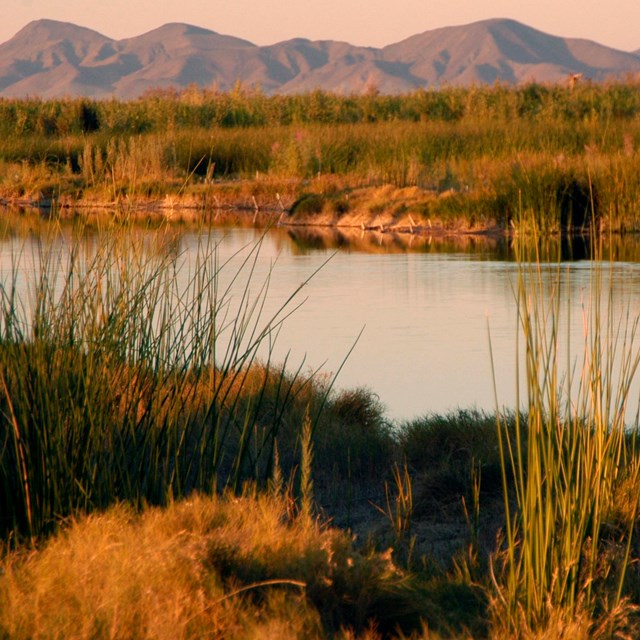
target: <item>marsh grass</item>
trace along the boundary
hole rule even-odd
[[[256,281],[259,243],[224,262],[204,229],[194,262],[183,263],[179,234],[166,228],[149,235],[123,222],[87,239],[60,226],[52,238],[26,242],[3,275],[0,326],[0,509],[4,539],[0,565],[0,637],[289,637],[293,638],[468,637],[607,637],[636,634],[640,588],[638,526],[640,467],[636,441],[637,417],[628,415],[627,405],[638,366],[638,322],[631,308],[621,315],[612,306],[603,258],[626,253],[625,244],[606,248],[593,239],[592,285],[584,303],[584,357],[579,361],[565,345],[563,291],[541,258],[557,258],[561,251],[542,242],[525,246],[519,238],[518,326],[523,347],[518,365],[523,372],[522,412],[488,415],[471,409],[426,416],[398,425],[388,423],[381,402],[367,388],[333,392],[331,378],[259,356],[298,304],[296,294],[274,314],[265,313],[269,279]],[[362,525],[353,514],[364,506],[377,516]]]
[[[385,483],[385,500],[382,506],[374,504],[375,508],[383,515],[388,522],[393,535],[393,541],[396,557],[402,559],[403,566],[411,567],[416,538],[411,535],[412,523],[414,512],[412,479],[406,461],[402,469],[397,463],[392,466],[392,474],[393,480]]]
[[[302,515],[291,515],[286,498],[266,495],[248,489],[241,495],[210,497],[198,496],[160,508],[147,508],[140,514],[124,504],[68,523],[64,531],[36,552],[4,556],[0,578],[0,599],[6,606],[0,607],[0,633],[10,638],[104,638],[223,637],[334,638],[433,637],[426,630],[442,632],[445,637],[471,637],[464,627],[482,608],[482,595],[464,584],[449,584],[440,578],[420,579],[397,566],[390,551],[383,553],[354,545],[352,535]],[[461,615],[446,608],[448,603],[459,602]]]
[[[323,625],[336,632],[336,623],[362,628],[378,595],[387,592],[410,593],[402,577],[387,558],[367,558],[354,550],[347,535],[335,530],[323,530],[310,519],[287,519],[282,500],[248,495],[230,500],[196,497],[161,511],[150,509],[140,517],[124,505],[74,524],[60,537],[31,559],[4,566],[2,581],[2,599],[5,604],[0,615],[3,632],[14,638],[45,637],[52,631],[68,638],[98,637],[254,637],[277,629],[287,637],[322,637]],[[366,573],[368,593],[354,590]],[[318,604],[326,618],[321,619]]]
[[[0,405],[2,409],[2,462],[0,480],[2,528],[34,536],[52,529],[60,518],[127,499],[135,504],[159,504],[197,489],[207,491],[230,486],[238,490],[247,479],[265,483],[271,475],[275,440],[287,441],[287,451],[295,452],[306,407],[315,422],[331,388],[330,381],[316,381],[312,372],[269,361],[279,327],[296,307],[296,292],[268,317],[264,308],[269,281],[254,282],[260,242],[221,264],[215,243],[203,232],[193,264],[185,265],[176,239],[159,233],[141,237],[126,227],[101,234],[94,246],[62,235],[49,239],[48,245],[18,254],[3,278],[0,325]],[[295,462],[290,453],[285,461],[289,469]]]
[[[516,395],[525,401],[526,417],[517,414],[514,429],[505,429],[505,419],[498,419],[498,428],[506,517],[504,549],[494,560],[496,572],[501,557],[504,563],[498,582],[498,593],[495,602],[498,617],[504,621],[505,632],[518,635],[565,627],[564,633],[581,619],[582,632],[607,637],[633,625],[634,605],[626,599],[625,581],[631,566],[630,554],[638,513],[638,497],[626,501],[625,512],[612,521],[614,506],[626,484],[637,486],[639,469],[634,433],[638,426],[638,418],[626,414],[640,359],[638,347],[638,318],[630,308],[618,316],[607,293],[614,284],[603,282],[604,266],[596,259],[602,255],[596,247],[590,291],[583,303],[583,357],[575,356],[561,332],[563,311],[559,273],[550,281],[542,275],[540,263],[521,263],[517,292],[520,334],[524,347],[524,358],[518,362],[516,380],[522,371],[526,387]]]
[[[299,96],[267,96],[239,88],[227,94],[192,89],[179,94],[161,91],[132,102],[73,100],[0,100],[0,129],[3,135],[0,151],[0,195],[11,198],[66,199],[99,202],[159,199],[166,195],[194,199],[211,207],[228,197],[235,203],[229,181],[256,181],[255,190],[270,190],[270,205],[278,209],[284,181],[292,180],[286,195],[294,201],[309,191],[339,204],[352,188],[390,185],[399,189],[414,187],[447,198],[432,198],[415,216],[447,224],[462,219],[484,226],[497,225],[526,232],[529,220],[535,220],[542,233],[577,232],[594,220],[611,231],[636,231],[640,226],[636,204],[640,189],[637,152],[640,136],[636,115],[640,110],[637,85],[632,82],[584,86],[574,89],[533,84],[522,87],[449,88],[436,91],[419,91],[402,96],[341,96],[317,92]],[[327,186],[326,175],[344,184],[341,195]]]

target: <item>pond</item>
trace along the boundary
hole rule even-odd
[[[393,238],[386,234],[358,234],[346,235],[275,228],[264,235],[256,229],[214,228],[208,232],[217,246],[219,263],[229,262],[221,272],[221,280],[230,279],[243,255],[262,240],[251,279],[251,295],[257,295],[261,284],[270,278],[262,318],[269,318],[302,283],[306,283],[292,303],[299,306],[284,322],[272,347],[272,361],[287,361],[289,367],[339,372],[336,384],[339,388],[365,387],[377,393],[391,419],[402,420],[433,412],[472,407],[492,412],[498,406],[512,408],[516,405],[516,370],[518,311],[516,300],[519,268],[508,241],[433,242],[423,238]],[[566,249],[551,250],[540,271],[544,289],[557,291],[560,301],[561,361],[580,361],[584,340],[584,318],[589,309],[594,273],[592,262],[582,258],[589,253],[582,245],[567,254]],[[634,243],[614,251],[618,260],[600,262],[604,304],[610,306],[613,322],[640,311],[640,265],[634,261]],[[42,241],[12,237],[0,241],[0,267],[5,282],[15,253],[34,254],[28,244]],[[172,240],[187,266],[202,240],[200,232],[186,228],[172,233]],[[188,281],[188,268],[179,276]],[[244,285],[237,283],[239,296]]]

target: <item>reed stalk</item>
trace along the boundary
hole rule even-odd
[[[162,234],[137,235],[132,228],[106,231],[87,243],[81,230],[70,238],[61,233],[17,256],[10,271],[2,275],[0,315],[0,528],[33,537],[51,530],[62,517],[107,506],[117,500],[158,504],[197,490],[210,491],[228,484],[240,489],[245,480],[266,481],[271,473],[276,440],[291,438],[292,413],[323,393],[309,374],[272,363],[271,352],[280,326],[299,304],[296,291],[277,311],[267,316],[264,305],[270,276],[256,286],[256,269],[260,241],[221,263],[216,242],[203,229],[192,265],[185,261],[177,241]]]
[[[524,359],[518,357],[516,378],[525,380],[522,392],[518,381],[518,403],[527,407],[526,418],[517,413],[514,434],[504,428],[504,420],[498,420],[506,513],[505,568],[498,596],[508,629],[514,633],[543,627],[555,616],[567,622],[582,614],[594,620],[599,612],[615,610],[621,604],[630,543],[638,507],[638,497],[633,500],[615,543],[610,538],[610,513],[622,483],[638,480],[629,430],[639,427],[626,413],[640,358],[638,343],[638,319],[629,308],[620,315],[612,303],[613,280],[605,281],[607,265],[599,260],[600,248],[592,260],[590,289],[583,302],[583,335],[582,356],[572,353],[569,336],[570,317],[564,317],[563,302],[565,296],[561,269],[546,275],[540,262],[520,263],[516,290],[519,320],[518,352],[522,344]],[[609,571],[614,553],[623,558],[616,571]],[[567,335],[562,334],[565,319]]]

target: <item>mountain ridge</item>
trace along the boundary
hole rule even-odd
[[[342,41],[295,38],[261,47],[247,40],[186,23],[168,23],[135,37],[117,40],[82,26],[46,19],[31,22],[0,46],[0,97],[77,97],[133,99],[151,89],[174,88],[179,90],[191,85],[229,90],[239,81],[247,86],[259,86],[266,94],[307,92],[316,89],[356,94],[375,89],[382,93],[397,94],[422,88],[495,83],[518,84],[528,82],[558,83],[577,73],[596,82],[640,74],[640,50],[627,52],[605,46],[590,40],[554,36],[507,18],[494,18],[464,25],[444,27],[419,33],[381,48],[358,46]]]

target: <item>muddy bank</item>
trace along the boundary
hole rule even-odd
[[[74,198],[69,195],[46,197],[41,192],[30,197],[0,197],[0,206],[9,209],[34,212],[44,217],[55,217],[60,219],[110,217],[147,221],[214,224],[259,227],[277,225],[295,228],[336,229],[351,241],[356,240],[356,233],[371,232],[386,236],[406,235],[439,238],[451,236],[485,236],[498,237],[507,235],[508,229],[493,217],[480,216],[465,210],[449,212],[445,217],[436,213],[445,201],[456,199],[453,192],[437,193],[416,187],[399,189],[389,185],[349,188],[324,181],[277,183],[265,183],[246,181],[220,184],[196,193],[172,194],[161,197],[127,196],[110,199],[91,197]]]
[[[459,194],[452,190],[441,192],[415,187],[397,188],[390,185],[363,187],[327,194],[308,193],[303,195],[292,205],[287,218],[287,224],[357,228],[382,232],[417,233],[438,236],[449,234],[502,234],[506,228],[495,216],[477,215],[475,209],[461,206],[457,199]]]

